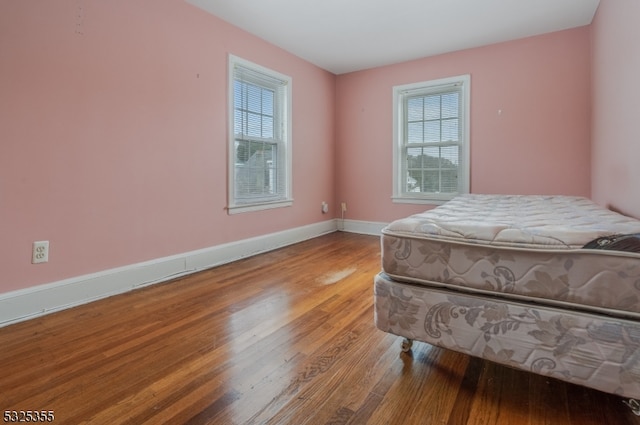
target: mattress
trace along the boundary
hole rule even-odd
[[[381,272],[374,279],[376,327],[386,332],[425,342],[513,367],[631,398],[640,398],[640,324],[636,321],[591,313],[505,300],[395,281]]]
[[[636,252],[583,248],[589,243],[602,237],[640,233],[640,221],[608,210],[585,198],[564,196],[488,195],[469,194],[460,196],[434,209],[392,222],[382,232],[382,271],[393,279],[431,286],[442,286],[487,295],[495,295],[508,298],[640,319],[640,253]]]

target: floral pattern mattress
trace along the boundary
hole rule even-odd
[[[395,221],[382,230],[382,272],[374,278],[375,324],[381,330],[533,372],[630,398],[640,398],[640,248],[640,221],[604,209],[586,198],[557,196],[464,195],[432,210]],[[635,249],[620,248],[617,241],[630,235],[635,243]]]
[[[628,318],[640,318],[640,253],[623,251],[583,248],[591,241],[606,236],[640,233],[640,221],[616,213],[599,206],[586,198],[565,196],[487,195],[470,194],[458,197],[434,209],[392,222],[382,231],[382,271],[393,280],[461,290],[474,294],[497,295],[509,299],[577,309]]]
[[[383,331],[428,343],[506,365],[626,397],[640,398],[640,322],[585,312],[518,302],[396,281],[381,273],[375,277],[374,285],[376,326]]]

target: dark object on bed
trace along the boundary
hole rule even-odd
[[[584,245],[583,249],[597,249],[619,251],[640,253],[640,233],[634,233],[636,234],[618,235],[606,236],[595,239]]]

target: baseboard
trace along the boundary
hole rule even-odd
[[[140,287],[162,282],[181,276],[279,248],[336,231],[338,227],[337,219],[318,223],[257,237],[163,258],[45,284],[21,290],[0,294],[0,327],[37,317],[136,289]]]
[[[337,224],[338,230],[347,232],[371,235],[377,236],[381,235],[382,229],[389,223],[377,222],[361,221],[359,220],[337,219]]]

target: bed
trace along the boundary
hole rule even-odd
[[[639,415],[640,383],[640,221],[603,208],[586,198],[566,196],[488,195],[470,194],[460,196],[431,210],[392,222],[383,229],[381,238],[382,270],[374,279],[375,324],[383,331],[404,337],[403,349],[408,351],[415,340],[621,396]]]

